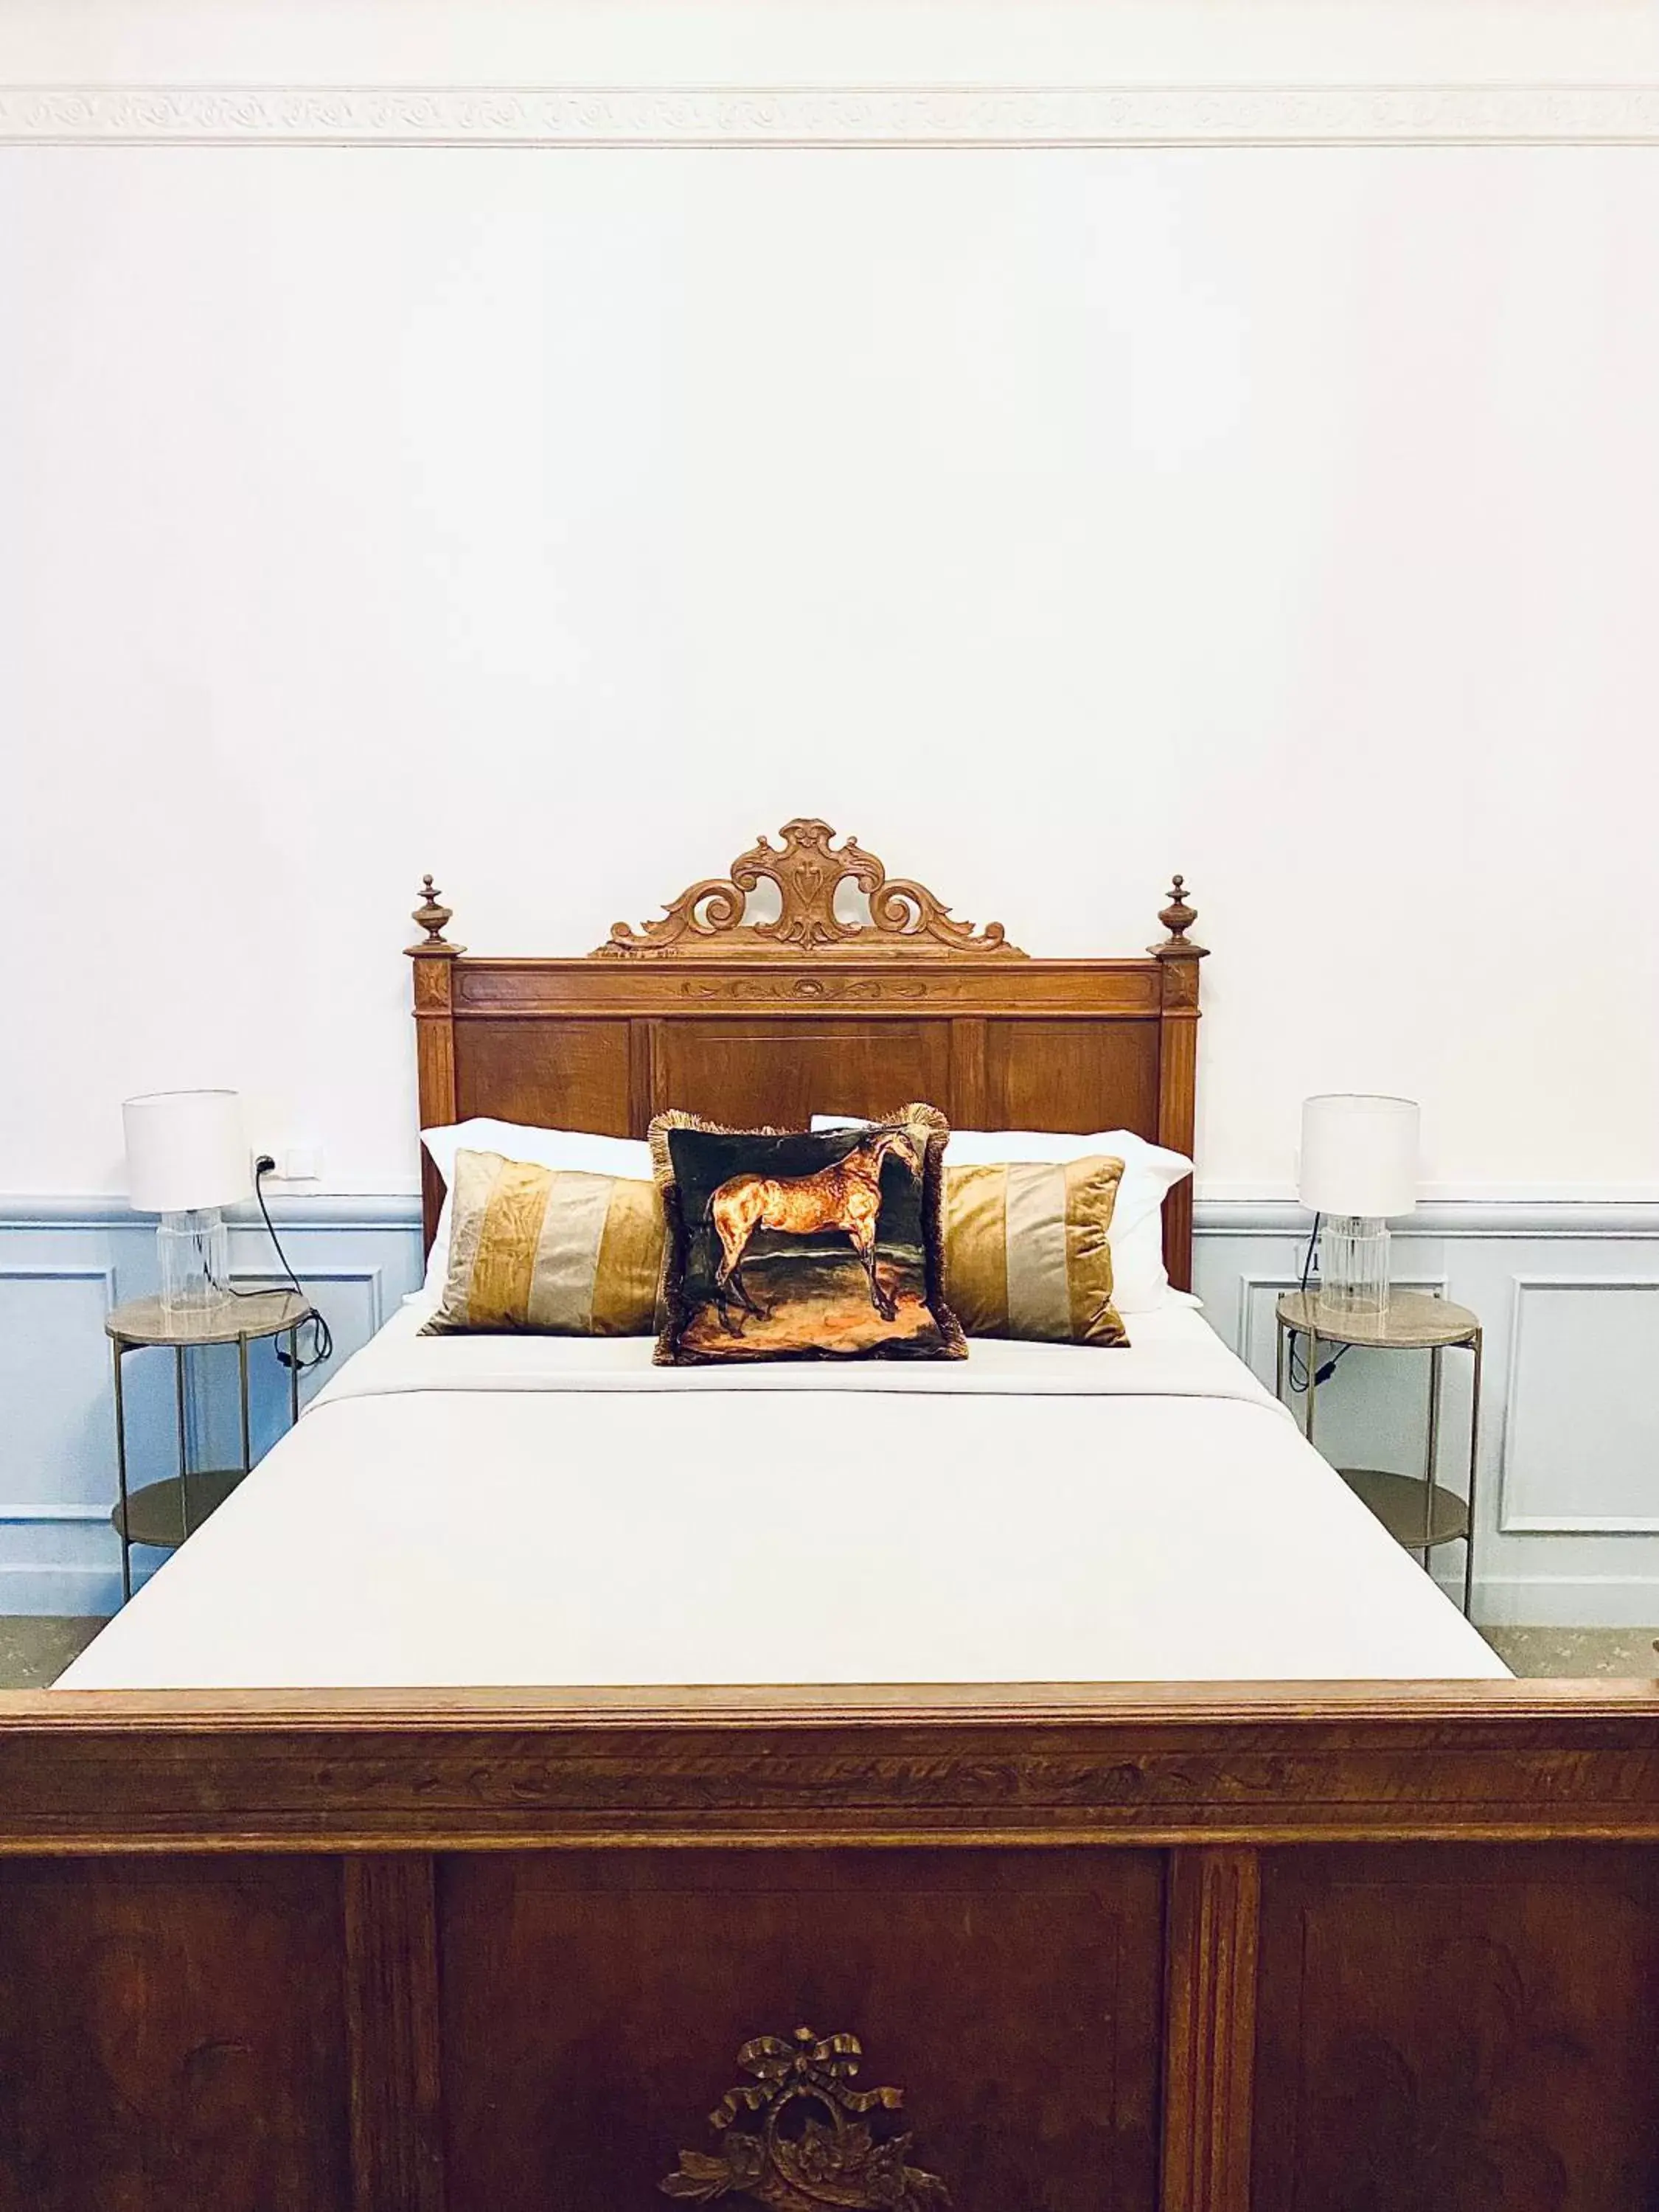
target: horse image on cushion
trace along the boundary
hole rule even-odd
[[[670,1233],[665,1288],[668,1319],[657,1356],[670,1364],[738,1358],[961,1356],[965,1346],[942,1295],[939,1224],[942,1152],[949,1128],[933,1109],[915,1107],[877,1127],[822,1133],[726,1130],[677,1113],[657,1117],[651,1136]]]

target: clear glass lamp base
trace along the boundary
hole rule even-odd
[[[1328,1216],[1321,1227],[1319,1302],[1330,1311],[1348,1316],[1381,1316],[1388,1310],[1389,1284],[1389,1232],[1385,1221],[1373,1217]]]
[[[228,1230],[219,1208],[212,1208],[162,1214],[157,1231],[161,1304],[166,1316],[182,1319],[213,1312],[228,1300]]]

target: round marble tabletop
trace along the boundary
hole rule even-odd
[[[289,1289],[232,1295],[206,1310],[167,1313],[159,1297],[131,1301],[112,1310],[106,1316],[106,1334],[122,1345],[179,1346],[229,1344],[284,1333],[305,1321],[312,1310],[305,1299]]]
[[[1347,1311],[1323,1302],[1317,1290],[1286,1292],[1278,1300],[1277,1315],[1281,1325],[1334,1344],[1390,1348],[1429,1348],[1470,1342],[1480,1334],[1481,1322],[1471,1311],[1444,1299],[1418,1291],[1394,1291],[1383,1313]]]

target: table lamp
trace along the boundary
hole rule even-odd
[[[131,1205],[137,1210],[157,1212],[161,1306],[168,1319],[208,1313],[229,1298],[228,1231],[220,1209],[252,1194],[252,1174],[239,1095],[230,1091],[202,1090],[155,1093],[126,1100],[122,1106]]]
[[[1320,1233],[1320,1301],[1334,1310],[1352,1315],[1387,1313],[1389,1278],[1388,1218],[1412,1212],[1416,1204],[1419,1110],[1414,1101],[1364,1094],[1325,1094],[1304,1101],[1299,1182],[1300,1203],[1323,1218]]]

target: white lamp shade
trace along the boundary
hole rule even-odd
[[[1302,1205],[1319,1213],[1386,1218],[1411,1212],[1416,1205],[1420,1109],[1413,1101],[1362,1094],[1327,1094],[1307,1098],[1303,1106],[1299,1193]]]
[[[122,1106],[130,1199],[134,1209],[163,1213],[220,1207],[249,1196],[252,1189],[252,1167],[239,1094],[228,1091],[188,1091],[152,1094],[127,1100]]]

